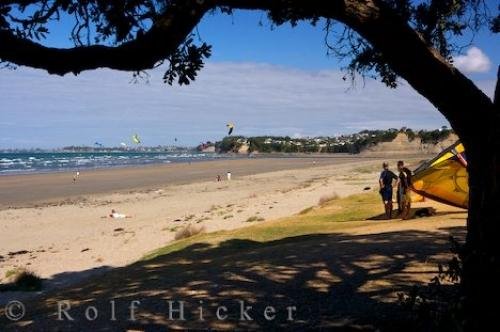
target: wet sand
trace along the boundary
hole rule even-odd
[[[297,169],[307,167],[336,165],[374,159],[346,155],[344,156],[310,156],[287,158],[254,158],[208,161],[188,163],[177,163],[136,167],[92,170],[82,170],[77,182],[73,182],[74,172],[20,175],[10,175],[0,176],[0,209],[55,204],[65,200],[70,202],[82,196],[93,194],[118,193],[125,193],[137,190],[145,190],[174,185],[185,184],[202,181],[214,181],[219,173],[224,179],[228,170],[232,172],[234,178],[268,172]]]

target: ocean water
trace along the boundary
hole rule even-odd
[[[195,152],[147,152],[126,151],[122,152],[36,152],[32,153],[28,152],[18,152],[10,153],[0,152],[0,175],[15,174],[38,173],[73,171],[91,169],[121,167],[135,166],[153,164],[162,164],[176,162],[186,162],[210,160],[222,157],[220,155],[199,153]]]

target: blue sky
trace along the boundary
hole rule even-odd
[[[146,145],[172,144],[176,136],[180,144],[193,145],[205,140],[218,140],[225,134],[225,122],[236,122],[236,133],[247,135],[274,134],[296,136],[330,135],[352,132],[367,128],[382,128],[408,126],[415,128],[436,128],[448,122],[425,100],[404,83],[396,90],[391,90],[370,79],[363,84],[361,79],[354,88],[343,80],[337,59],[326,56],[323,27],[301,24],[293,29],[288,26],[272,28],[261,13],[237,12],[232,16],[217,15],[205,17],[198,30],[203,40],[213,45],[213,55],[195,83],[187,87],[170,87],[161,82],[161,69],[150,72],[149,82],[130,84],[131,74],[104,70],[83,73],[79,77],[69,76],[62,77],[51,76],[41,71],[25,68],[0,72],[0,112],[1,148],[18,147],[53,147],[74,144],[92,144],[97,140],[108,146],[116,146],[136,132],[141,134]],[[497,65],[500,61],[500,43],[490,33],[482,32],[476,37],[473,48],[466,48],[463,55],[456,59],[457,65],[487,93],[492,94]],[[53,27],[46,43],[60,47],[72,46],[66,35],[70,25],[66,24]]]

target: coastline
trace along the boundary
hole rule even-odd
[[[54,204],[64,201],[71,203],[86,195],[113,193],[123,193],[131,191],[149,190],[164,186],[184,184],[203,181],[211,181],[216,179],[217,175],[224,177],[227,171],[231,170],[234,176],[245,176],[254,174],[307,167],[330,165],[353,162],[357,160],[373,160],[373,158],[349,155],[333,156],[303,155],[285,156],[272,155],[264,157],[260,156],[253,158],[230,158],[222,160],[211,160],[191,162],[147,165],[86,170],[81,170],[79,179],[73,184],[74,172],[65,171],[30,174],[12,174],[0,176],[0,210],[8,208],[33,207]]]
[[[214,181],[219,174],[224,178],[227,171],[231,171],[235,177],[251,175],[261,173],[330,165],[337,165],[359,161],[382,160],[381,156],[366,156],[342,154],[331,155],[317,154],[295,154],[291,155],[277,154],[256,155],[252,158],[238,157],[223,159],[171,163],[121,167],[101,168],[80,171],[80,178],[73,184],[74,171],[65,171],[23,174],[7,174],[0,176],[0,210],[11,208],[34,207],[65,203],[70,204],[78,202],[83,196],[153,190],[159,187],[192,183],[203,181]],[[413,154],[407,158],[416,158]]]

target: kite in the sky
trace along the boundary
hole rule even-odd
[[[95,142],[94,145],[98,147],[103,147],[103,144],[99,143],[100,142]]]
[[[132,137],[132,139],[133,143],[138,144],[142,143],[141,142],[140,138],[139,138],[138,134],[134,134]]]
[[[122,142],[119,144],[123,147],[127,147],[127,144],[123,142]]]
[[[438,156],[423,164],[415,170],[412,180],[412,190],[422,196],[450,205],[466,209],[468,208],[468,203],[469,191],[468,182],[467,163],[464,146],[459,141],[441,152]]]
[[[229,131],[228,130],[228,135],[229,137],[232,133],[234,129],[234,125],[233,123],[229,123],[225,126],[227,127]]]

